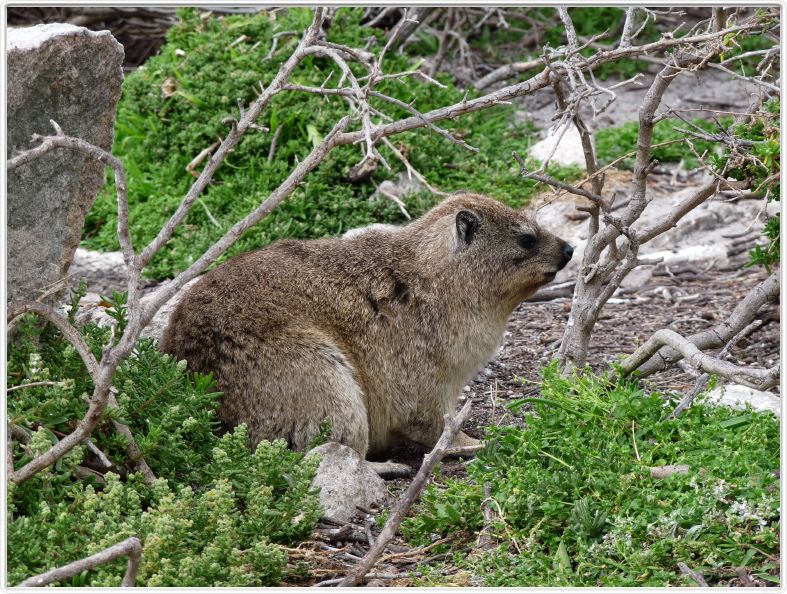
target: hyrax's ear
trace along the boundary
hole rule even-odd
[[[467,210],[460,210],[456,216],[456,228],[460,246],[468,246],[473,240],[476,231],[480,225],[480,218],[474,213]]]

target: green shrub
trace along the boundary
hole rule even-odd
[[[318,461],[290,451],[283,442],[261,442],[254,454],[249,455],[245,425],[216,441],[208,475],[214,476],[197,491],[186,485],[176,489],[161,477],[149,488],[140,475],[130,475],[124,483],[113,473],[106,474],[107,485],[99,490],[74,481],[64,499],[53,503],[41,500],[36,508],[23,515],[16,512],[13,502],[20,490],[29,489],[28,483],[13,488],[10,493],[8,549],[9,582],[14,584],[29,576],[97,552],[130,536],[139,536],[144,550],[136,584],[147,586],[267,586],[280,584],[287,571],[288,553],[276,543],[291,544],[307,537],[320,514],[317,497],[310,485]],[[100,567],[80,577],[73,585],[119,586],[126,561],[120,560]]]
[[[731,568],[742,567],[759,578],[778,583],[778,565],[772,562],[779,549],[779,421],[769,413],[743,412],[697,403],[675,421],[666,418],[676,403],[658,394],[644,394],[630,381],[610,386],[602,376],[562,377],[555,366],[545,369],[541,397],[514,402],[513,409],[529,401],[535,409],[523,427],[489,427],[486,448],[469,467],[467,481],[448,480],[428,488],[416,515],[406,520],[404,531],[414,542],[421,543],[452,533],[458,541],[474,543],[482,518],[483,483],[489,484],[498,517],[493,526],[502,544],[491,552],[462,562],[474,575],[483,575],[488,586],[591,586],[690,585],[675,566],[681,560],[713,580],[734,577]],[[691,471],[660,480],[650,478],[648,467],[688,463]]]
[[[731,129],[734,136],[744,141],[751,141],[751,146],[739,146],[738,150],[745,158],[732,154],[728,148],[717,158],[715,164],[718,170],[728,166],[728,176],[736,180],[745,181],[752,191],[763,195],[767,201],[780,201],[780,99],[773,99],[766,102],[750,122],[738,124]],[[770,273],[771,267],[780,261],[780,214],[776,213],[774,217],[767,217],[763,230],[764,243],[756,246],[750,253],[748,266],[762,265]],[[735,161],[729,163],[730,158]]]
[[[78,480],[75,473],[87,454],[81,446],[22,485],[10,485],[8,496],[8,561],[9,584],[88,555],[135,534],[140,537],[145,548],[137,584],[151,586],[261,586],[278,584],[293,571],[282,544],[293,544],[307,537],[320,515],[318,496],[311,484],[318,460],[289,450],[283,441],[262,442],[252,455],[244,425],[219,438],[213,431],[219,427],[214,413],[221,393],[215,392],[212,377],[188,373],[185,364],[159,352],[151,339],[142,339],[115,375],[120,409],[109,412],[90,437],[124,475],[129,464],[124,451],[125,439],[114,430],[110,418],[127,423],[158,481],[150,488],[138,474],[129,473],[122,482],[116,474],[107,473],[105,487],[94,478]],[[13,453],[16,469],[49,447],[84,415],[93,385],[77,354],[57,330],[28,316],[20,321],[17,340],[9,346],[8,385],[42,381],[58,382],[54,385],[17,389],[8,396],[8,420],[32,431],[28,447],[15,442]],[[120,560],[74,578],[70,585],[119,586],[126,561]],[[81,332],[97,355],[109,336],[107,329],[88,324]]]
[[[273,58],[265,60],[274,33],[287,30],[303,31],[312,17],[309,9],[293,8],[275,13],[202,18],[196,10],[181,10],[181,22],[170,30],[163,50],[125,80],[117,117],[114,153],[122,159],[127,169],[131,228],[135,246],[149,242],[173,212],[194,179],[184,168],[200,152],[226,133],[225,117],[237,117],[236,97],[249,104],[258,94],[258,83],[268,84],[297,43],[297,37],[284,38]],[[154,278],[168,277],[186,268],[232,225],[268,196],[340,117],[348,113],[344,99],[284,91],[273,98],[258,122],[270,128],[271,133],[249,132],[221,167],[184,222],[145,273]],[[425,129],[392,137],[414,166],[434,184],[447,192],[462,189],[482,191],[516,206],[523,205],[536,183],[522,179],[510,152],[524,152],[533,142],[533,131],[529,125],[512,123],[513,106],[501,106],[440,124],[481,150],[475,155]],[[369,200],[376,187],[371,183],[350,184],[345,172],[362,159],[362,147],[337,147],[285,202],[246,234],[224,257],[263,246],[281,238],[315,238],[340,234],[347,229],[375,222],[402,223],[405,217],[389,199]],[[450,77],[439,75],[446,89],[411,78],[384,82],[378,89],[423,111],[460,102],[465,91],[451,86]],[[84,246],[101,250],[117,249],[115,191],[107,185],[86,218]],[[360,48],[373,35],[372,51],[379,51],[383,32],[359,26],[363,9],[340,9],[329,32],[330,40]],[[309,56],[294,73],[290,82],[320,86],[332,68],[330,60]],[[431,194],[420,192],[404,198],[409,213],[417,217],[436,202]],[[380,166],[373,177],[375,184],[392,177],[404,167],[385,146],[380,147],[393,172]],[[384,61],[387,73],[412,68],[412,58],[390,52]],[[408,117],[410,112],[374,100],[373,105],[394,117]],[[274,132],[281,125],[281,129],[273,161],[267,160]],[[564,178],[577,170],[555,168],[550,172]],[[248,40],[229,48],[243,34]]]
[[[637,136],[639,132],[639,122],[629,122],[619,126],[599,129],[596,133],[596,143],[597,157],[600,163],[607,164],[631,152],[636,150]],[[695,168],[699,166],[698,161],[688,146],[683,142],[673,142],[675,143],[653,148],[651,158],[664,162],[678,162],[683,160],[686,168]],[[686,137],[685,133],[679,132],[676,128],[687,129],[688,125],[676,118],[670,118],[658,122],[654,125],[652,145],[673,141],[679,141]],[[700,156],[706,151],[712,151],[716,148],[716,144],[710,141],[695,139],[691,140]],[[695,119],[691,122],[708,132],[718,132],[716,125],[712,122],[700,119]],[[631,156],[619,163],[616,167],[631,169],[635,161],[635,157]],[[729,117],[721,121],[729,125],[732,121]]]

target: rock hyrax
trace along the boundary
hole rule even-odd
[[[466,193],[447,198],[420,218],[402,227],[371,228],[340,238],[308,241],[282,240],[262,250],[237,256],[207,274],[188,291],[173,313],[161,343],[162,350],[186,361],[193,371],[213,372],[224,395],[218,415],[229,426],[246,423],[253,446],[263,439],[284,438],[296,449],[306,448],[327,416],[332,421],[332,440],[348,445],[363,455],[382,452],[402,436],[431,448],[442,433],[444,413],[454,412],[461,389],[494,355],[513,309],[565,266],[574,252],[567,243],[539,227],[530,216],[484,196]],[[469,443],[472,439],[461,433],[457,443]]]

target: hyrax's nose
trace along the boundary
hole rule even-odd
[[[564,268],[571,259],[573,255],[574,250],[572,246],[565,242],[563,242],[562,251],[562,259],[560,265],[560,269]]]

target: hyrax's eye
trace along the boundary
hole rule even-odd
[[[528,250],[534,248],[537,242],[537,239],[535,235],[529,233],[520,236],[518,242],[521,247]]]

